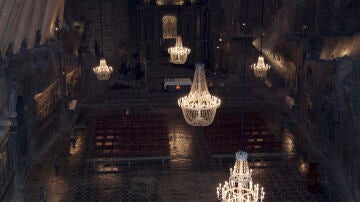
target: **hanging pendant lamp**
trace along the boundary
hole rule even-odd
[[[172,62],[174,64],[185,64],[186,60],[187,60],[187,56],[189,55],[191,50],[189,48],[183,47],[182,42],[182,38],[179,36],[177,36],[176,39],[176,43],[174,47],[172,47],[168,48],[168,52],[170,55],[170,62]]]
[[[205,75],[204,64],[198,63],[197,62],[192,85],[192,86],[189,94],[185,96],[178,99],[178,105],[182,110],[185,121],[190,125],[195,126],[206,126],[210,125],[213,121],[216,113],[217,108],[222,104],[220,99],[210,94],[207,87],[206,79]]]
[[[262,0],[262,10],[261,25],[260,42],[260,55],[258,58],[258,62],[252,65],[251,66],[252,71],[253,69],[254,75],[254,76],[262,79],[262,78],[266,77],[267,73],[271,66],[265,63],[264,57],[263,57],[262,53],[263,35],[263,24],[264,6],[264,0]]]
[[[113,72],[113,68],[112,67],[107,65],[106,62],[107,61],[103,58],[101,59],[100,60],[99,66],[98,66],[94,68],[93,69],[94,72],[97,76],[98,80],[109,80],[112,72]]]
[[[253,69],[253,74],[254,72],[255,77],[262,78],[266,77],[267,73],[270,68],[270,65],[266,64],[265,63],[264,58],[261,54],[258,58],[258,60],[256,64],[251,65],[251,69]]]
[[[103,38],[103,26],[102,17],[103,19],[102,12],[102,2],[101,0],[99,1],[100,13],[100,24],[101,28],[100,32],[101,36],[102,54],[101,52],[102,58],[100,59],[99,66],[93,68],[93,71],[96,75],[99,81],[100,80],[109,80],[112,72],[113,72],[113,68],[110,66],[108,66],[104,57]]]

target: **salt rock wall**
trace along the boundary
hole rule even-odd
[[[55,23],[58,18],[59,25],[62,25],[65,0],[2,0],[0,3],[0,51],[4,57],[11,43],[13,53],[18,53],[24,41],[27,45],[27,49],[33,48],[35,44],[36,32],[40,29],[41,36],[40,41],[40,45],[45,43],[47,39],[54,35]]]
[[[340,58],[345,56],[349,56],[351,58],[356,58],[360,56],[360,33],[359,33],[352,36],[346,37],[348,36],[342,37],[326,37],[323,42],[322,50],[321,51],[320,58],[326,60],[330,60],[336,58]]]

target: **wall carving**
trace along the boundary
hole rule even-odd
[[[166,16],[163,16],[162,20],[163,34],[163,38],[166,39],[172,38],[176,38],[177,34],[177,18],[174,16],[168,15],[164,15]]]

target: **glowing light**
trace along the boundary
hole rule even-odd
[[[93,68],[94,73],[97,75],[98,80],[109,80],[110,78],[111,73],[113,72],[113,68],[111,66],[107,66],[106,61],[104,58],[100,60],[100,65],[95,68]]]
[[[308,172],[309,166],[303,159],[300,159],[299,166],[299,172],[304,175]]]
[[[185,119],[188,124],[194,126],[206,126],[210,125],[213,121],[216,113],[217,108],[222,104],[220,99],[216,97],[211,95],[208,90],[206,80],[204,68],[204,64],[197,63],[194,75],[192,86],[189,94],[185,96],[178,99],[178,104],[181,108]]]
[[[158,5],[184,5],[184,0],[157,0],[156,3]]]
[[[78,137],[72,141],[75,141],[71,143],[73,144],[70,145],[70,152],[68,152],[72,155],[78,154],[80,151],[83,140],[83,138],[79,137]]]
[[[261,54],[258,58],[258,60],[256,64],[251,65],[251,67],[253,70],[255,76],[259,78],[264,78],[266,76],[267,72],[270,68],[270,65],[266,64],[265,65],[264,58]]]
[[[176,43],[174,47],[170,47],[168,50],[168,52],[170,55],[170,61],[175,64],[183,64],[186,62],[187,58],[187,57],[190,53],[191,50],[189,48],[183,47],[182,42],[181,36],[180,38],[179,35],[176,39]]]
[[[295,145],[294,138],[293,134],[289,133],[290,132],[285,132],[284,137],[284,150],[289,153],[291,153],[295,152]]]

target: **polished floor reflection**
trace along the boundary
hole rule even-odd
[[[221,166],[217,160],[212,158],[206,138],[201,129],[188,126],[183,119],[178,109],[167,110],[169,133],[169,139],[171,160],[166,163],[164,169],[159,161],[149,161],[138,163],[132,163],[130,167],[126,163],[105,166],[101,169],[94,167],[92,163],[88,162],[91,153],[90,149],[92,141],[93,133],[91,124],[88,131],[77,131],[76,141],[64,136],[59,137],[44,157],[32,168],[26,181],[24,190],[28,201],[39,201],[41,192],[45,193],[46,201],[54,202],[61,201],[81,201],[85,202],[92,201],[137,201],[141,202],[146,201],[180,202],[193,201],[205,202],[216,201],[216,188],[219,183],[228,179],[229,175],[228,169],[233,166],[234,158],[223,159]],[[250,166],[253,170],[253,181],[262,185],[266,192],[265,201],[336,201],[336,195],[330,185],[323,187],[319,193],[313,194],[307,191],[306,184],[306,163],[300,155],[289,155],[249,158]],[[296,152],[295,145],[295,137],[285,130],[284,139],[284,151],[289,153]],[[54,167],[55,160],[60,166],[60,171],[57,177]],[[326,174],[320,167],[320,173]]]

